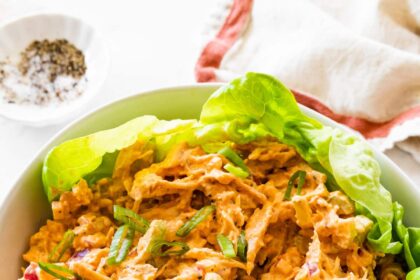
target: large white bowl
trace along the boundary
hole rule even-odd
[[[0,211],[0,279],[17,279],[21,274],[20,268],[23,264],[21,255],[28,247],[28,239],[45,221],[51,215],[50,206],[43,192],[41,177],[41,171],[42,161],[47,152],[54,146],[68,139],[88,134],[96,131],[114,127],[135,117],[147,114],[152,114],[162,119],[168,119],[181,118],[186,119],[198,117],[202,106],[212,92],[219,88],[221,84],[202,84],[161,89],[133,96],[114,102],[86,115],[68,126],[55,136],[36,156],[17,181],[1,206]],[[391,191],[394,199],[398,201],[404,206],[406,211],[405,222],[412,226],[420,226],[420,192],[401,170],[382,153],[375,152],[376,157],[380,164],[382,169],[381,181],[386,188]],[[305,107],[301,106],[302,110],[309,116],[319,120],[323,123],[335,127],[342,126]]]
[[[87,69],[86,73],[87,83],[84,93],[79,97],[59,105],[43,106],[35,106],[16,104],[9,104],[0,100],[0,115],[7,118],[29,125],[36,126],[43,126],[58,123],[68,119],[82,110],[83,106],[99,92],[100,88],[105,80],[109,66],[109,55],[102,38],[94,28],[80,19],[70,16],[58,14],[41,13],[22,17],[11,21],[5,24],[0,27],[0,60],[2,60],[7,56],[13,57],[18,55],[22,51],[33,41],[47,39],[51,40],[58,39],[66,39],[73,44],[84,53]]]

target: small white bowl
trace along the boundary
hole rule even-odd
[[[58,105],[51,105],[43,106],[20,104],[9,104],[0,99],[0,115],[6,118],[18,121],[27,125],[40,126],[55,124],[67,120],[81,109],[94,95],[98,93],[101,86],[105,80],[109,66],[109,57],[108,52],[102,40],[93,27],[79,19],[70,16],[57,14],[44,14],[30,15],[11,21],[0,27],[0,61],[8,56],[12,57],[17,55],[27,47],[32,41],[47,39],[51,40],[58,39],[66,39],[73,44],[84,53],[87,68],[86,75],[87,81],[85,90],[81,96]]]

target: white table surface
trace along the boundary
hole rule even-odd
[[[203,42],[203,31],[209,19],[210,13],[214,11],[217,1],[193,0],[148,0],[122,0],[118,1],[102,0],[39,0],[35,1],[21,0],[0,0],[0,23],[12,18],[34,11],[56,11],[78,16],[89,22],[101,32],[109,49],[111,60],[111,67],[107,80],[102,89],[100,97],[89,104],[86,109],[94,108],[110,101],[148,89],[166,86],[194,83],[194,75],[193,70]],[[9,121],[0,119],[0,203],[19,175],[42,145],[67,123],[41,128],[28,127]],[[397,149],[386,152],[420,187],[420,166],[407,154]]]

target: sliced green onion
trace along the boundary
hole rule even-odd
[[[298,179],[297,194],[298,195],[300,195],[302,188],[305,182],[306,172],[302,170],[298,170],[300,171],[296,171],[290,178],[288,182],[288,186],[284,195],[283,200],[290,200],[291,198],[291,192],[293,187],[294,187],[296,179]]]
[[[71,280],[76,279],[76,274],[71,270],[63,266],[59,266],[59,265],[49,263],[39,262],[38,265],[42,270],[54,277],[60,280]]]
[[[75,233],[71,230],[67,230],[69,231],[66,231],[61,241],[56,245],[48,256],[49,263],[50,262],[59,262],[62,257],[67,250],[72,246],[73,241],[75,237]]]
[[[153,256],[162,256],[177,255],[177,256],[181,255],[185,253],[190,249],[188,245],[184,242],[171,242],[164,240],[156,240],[151,244],[150,251]],[[176,247],[180,247],[180,249],[178,250],[174,250],[172,249]]]
[[[220,247],[224,256],[228,258],[232,258],[236,257],[236,254],[234,249],[233,244],[227,237],[222,234],[218,234],[217,236],[217,240],[218,244]]]
[[[216,210],[215,206],[211,205],[209,205],[203,207],[193,215],[194,216],[177,230],[176,235],[180,237],[184,237],[188,235],[197,225],[203,221],[211,214]]]
[[[238,239],[237,246],[238,255],[241,261],[246,262],[247,260],[247,241],[245,235],[245,231],[241,231],[241,234],[240,234]]]
[[[232,174],[236,176],[236,177],[243,178],[247,178],[249,175],[249,173],[240,168],[235,166],[230,163],[228,163],[224,165],[224,169],[228,171]]]
[[[246,165],[240,156],[233,150],[229,147],[224,147],[218,151],[218,154],[220,154],[227,158],[230,161],[235,165],[239,167],[245,172],[249,173],[248,169]]]
[[[114,236],[111,243],[110,249],[107,260],[107,263],[111,265],[122,263],[121,262],[125,259],[132,244],[134,236],[134,229],[129,226],[130,225],[125,224],[125,225],[119,227]]]
[[[144,234],[146,233],[150,225],[150,223],[145,219],[133,211],[125,208],[118,205],[114,205],[113,209],[114,211],[114,218],[119,221],[125,223],[123,224],[127,224],[135,230],[140,232]]]

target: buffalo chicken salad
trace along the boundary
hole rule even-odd
[[[290,91],[274,78],[264,74],[249,73],[218,89],[204,104],[199,120],[160,120],[153,116],[138,117],[118,127],[67,141],[53,148],[45,158],[42,175],[45,193],[50,201],[53,215],[29,240],[29,249],[22,255],[26,263],[21,279],[39,280],[48,279],[253,279],[420,279],[420,229],[403,225],[404,209],[381,184],[379,166],[367,144],[354,135],[325,126],[301,113]]]

